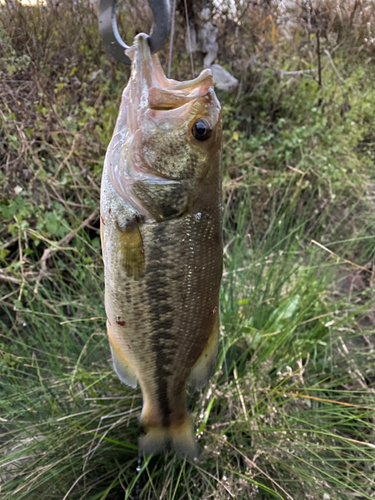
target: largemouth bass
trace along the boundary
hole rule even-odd
[[[134,388],[139,382],[143,398],[140,446],[143,453],[158,452],[170,443],[180,454],[193,458],[198,454],[194,434],[186,406],[186,384],[200,388],[211,376],[216,360],[219,322],[218,311],[219,290],[222,272],[221,183],[220,167],[221,151],[221,108],[214,92],[210,70],[205,70],[195,79],[180,83],[165,76],[156,55],[151,55],[146,35],[139,34],[128,53],[132,61],[131,76],[123,94],[115,130],[106,154],[101,187],[101,234],[105,276],[105,304],[108,334],[114,369],[121,381]]]

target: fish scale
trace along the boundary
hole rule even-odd
[[[221,119],[220,106],[213,91],[211,75],[207,70],[194,80],[180,84],[165,77],[156,56],[151,56],[145,35],[137,35],[130,55],[133,60],[132,75],[123,96],[113,138],[108,149],[103,172],[101,192],[101,234],[105,275],[105,303],[108,333],[114,369],[122,382],[134,387],[138,383],[142,391],[143,401],[140,447],[144,453],[161,451],[169,442],[181,454],[192,459],[197,455],[194,433],[186,406],[186,387],[188,383],[198,388],[207,381],[215,366],[218,334],[218,299],[222,268],[221,194],[220,162],[221,150]],[[212,129],[205,142],[193,136],[192,125],[203,116]],[[149,90],[160,108],[149,109]],[[169,106],[163,105],[163,99],[169,99]]]

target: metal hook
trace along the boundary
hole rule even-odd
[[[117,0],[99,0],[99,30],[102,37],[105,48],[115,59],[125,64],[130,65],[131,61],[125,53],[125,49],[130,48],[122,40],[118,31],[115,12],[116,8]],[[169,0],[148,0],[148,2],[153,14],[153,25],[148,40],[152,53],[158,52],[163,46],[169,35],[170,25],[170,9]]]

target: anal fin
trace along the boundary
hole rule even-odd
[[[133,388],[137,388],[137,379],[135,371],[133,366],[131,363],[121,350],[119,345],[115,340],[110,330],[107,325],[107,331],[111,350],[113,365],[114,370],[121,382]]]
[[[219,318],[219,316],[216,311],[216,318],[206,345],[202,353],[193,367],[188,380],[190,386],[196,389],[202,388],[212,375],[215,368],[218,349]]]

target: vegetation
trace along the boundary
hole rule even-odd
[[[375,127],[374,6],[363,1],[308,2],[285,13],[280,7],[250,5],[236,24],[225,12],[219,18],[220,61],[240,79],[238,93],[220,95],[224,116],[224,212],[225,264],[221,298],[222,338],[216,373],[201,393],[188,395],[202,453],[199,463],[190,465],[170,452],[143,460],[140,473],[136,472],[140,393],[120,384],[110,366],[103,307],[103,274],[98,229],[99,186],[104,155],[116,118],[120,95],[130,71],[105,55],[97,29],[96,11],[89,2],[81,0],[48,7],[26,7],[14,2],[0,7],[0,185],[2,194],[0,200],[0,352],[0,497],[5,500],[68,499],[111,500],[134,498],[136,479],[140,476],[141,499],[293,499],[334,500],[371,499],[375,496],[374,347],[374,260],[375,234],[374,195]],[[150,19],[142,3],[130,4],[120,14],[123,35],[129,39],[139,30],[149,31]],[[184,17],[177,14],[172,77],[188,79],[190,64],[184,46]],[[166,68],[168,48],[160,56]]]

